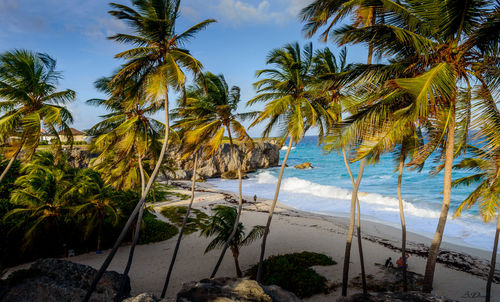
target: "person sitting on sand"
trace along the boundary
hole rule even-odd
[[[392,258],[390,257],[386,260],[385,265],[386,268],[393,267],[392,260]]]
[[[398,268],[403,268],[403,259],[401,256],[397,261],[396,263]],[[408,266],[407,262],[405,265],[406,269]],[[405,255],[406,260],[408,257],[409,256]]]

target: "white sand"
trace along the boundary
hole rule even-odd
[[[315,268],[323,275],[331,282],[341,283],[342,277],[342,266],[345,246],[347,218],[325,216],[304,212],[279,204],[272,222],[271,230],[267,243],[266,256],[295,252],[308,251],[323,253],[333,258],[339,264],[331,266]],[[177,236],[169,240],[159,243],[137,246],[134,262],[130,272],[132,294],[149,292],[160,295]],[[210,240],[195,233],[184,237],[179,252],[167,295],[172,301],[184,282],[193,281],[208,278],[214,266],[220,251],[216,250],[207,254],[202,253]],[[461,301],[483,301],[484,297],[468,298],[478,292],[484,296],[486,281],[471,274],[452,269],[438,263],[436,267],[433,294],[446,296]],[[391,257],[394,261],[400,257],[399,253],[373,241],[381,237],[399,246],[400,230],[392,227],[371,222],[362,222],[363,233],[371,240],[363,240],[363,245],[367,274],[375,274],[381,270],[374,263],[383,263],[387,257]],[[257,204],[247,204],[242,215],[242,221],[248,230],[255,224],[265,225],[268,214],[260,211],[267,211],[270,200],[259,200]],[[223,195],[215,192],[196,192],[194,207],[208,212],[213,205],[224,202]],[[240,253],[240,264],[243,271],[258,261],[260,246],[260,240],[247,247],[243,247]],[[107,256],[107,251],[102,254],[89,253],[70,258],[71,261],[89,265],[98,268]],[[468,254],[485,261],[490,258],[490,253],[465,247],[443,244],[443,248]],[[129,248],[125,246],[120,248],[109,268],[122,273],[127,259]],[[236,275],[232,254],[228,251],[218,273],[218,277]],[[360,272],[357,242],[354,237],[351,256],[350,277],[357,276]],[[409,270],[423,275],[426,261],[424,258],[413,255],[409,259]],[[409,247],[422,247],[422,243],[429,246],[430,240],[412,233],[408,234]],[[305,301],[332,301],[340,295],[340,288],[328,295],[317,295]],[[500,301],[500,284],[493,284],[492,301]],[[349,294],[360,291],[350,287]],[[155,205],[155,209],[159,209],[167,203]],[[175,205],[187,204],[185,201],[175,203]],[[181,189],[180,192],[185,194],[190,192]]]

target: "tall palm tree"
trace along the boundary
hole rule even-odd
[[[237,113],[238,105],[240,101],[240,88],[236,86],[229,88],[223,75],[217,75],[207,72],[198,78],[195,85],[188,88],[185,95],[182,99],[183,107],[179,110],[178,114],[185,117],[177,123],[177,126],[187,130],[185,134],[187,143],[191,145],[207,144],[207,152],[206,157],[212,155],[220,146],[223,141],[224,133],[228,134],[231,151],[231,155],[237,166],[239,188],[238,195],[238,214],[232,232],[223,248],[220,256],[211,274],[211,279],[215,276],[228,248],[230,247],[231,241],[236,234],[238,225],[241,215],[243,203],[242,198],[242,173],[241,168],[242,156],[240,151],[241,147],[236,151],[233,140],[233,134],[236,132],[238,141],[246,145],[251,148],[253,145],[253,141],[247,133],[244,126],[239,122],[247,118],[253,116],[257,113],[252,112],[242,113]]]
[[[373,45],[377,52],[382,55],[401,56],[411,56],[416,75],[410,78],[397,78],[391,81],[393,86],[414,96],[415,119],[426,120],[433,124],[433,130],[428,133],[429,138],[419,154],[409,165],[422,164],[437,148],[441,147],[442,153],[440,157],[444,163],[437,168],[444,170],[443,199],[441,214],[430,249],[424,277],[423,292],[431,292],[435,267],[442,239],[450,205],[453,158],[460,152],[460,147],[454,148],[456,134],[461,134],[461,141],[465,141],[468,133],[467,119],[457,120],[457,103],[471,104],[470,92],[464,97],[459,93],[460,87],[470,91],[474,82],[487,86],[491,92],[496,88],[486,81],[485,53],[491,48],[498,48],[498,38],[483,34],[497,24],[488,21],[497,18],[499,11],[498,7],[492,7],[485,1],[480,0],[466,1],[451,1],[424,0],[419,2],[408,1],[390,13],[390,18],[385,18],[387,24],[378,24],[363,28],[344,27],[336,32],[339,43],[365,43]],[[464,129],[460,133],[456,133],[457,127]],[[470,112],[471,106],[466,106],[466,112]],[[486,102],[484,96],[479,102]]]
[[[325,94],[326,99],[330,101],[326,104],[334,114],[334,121],[338,124],[342,124],[342,113],[351,105],[350,99],[346,94],[350,82],[349,69],[346,63],[347,52],[345,48],[340,52],[339,61],[327,46],[325,49],[316,51],[314,61],[314,69],[315,81],[319,87],[320,91]],[[365,268],[364,267],[364,260],[362,246],[360,208],[359,200],[357,197],[356,202],[357,211],[356,212],[356,219],[358,243],[359,254],[360,256],[361,274],[363,293],[367,293]],[[346,150],[343,145],[341,148],[345,165],[353,187],[355,186],[355,181],[349,163]],[[334,149],[328,143],[329,138],[327,134],[325,148],[328,153]],[[327,132],[335,131],[335,125],[333,130],[332,128]]]
[[[500,150],[494,153],[489,153],[477,147],[469,146],[469,148],[474,157],[462,159],[454,168],[475,171],[475,174],[457,179],[452,182],[452,186],[456,187],[465,185],[469,186],[477,182],[477,186],[474,190],[461,204],[456,211],[454,217],[460,216],[464,209],[469,209],[474,205],[479,204],[479,213],[483,218],[486,223],[497,214],[497,219],[496,230],[490,266],[490,270],[487,281],[486,294],[486,301],[489,302],[491,298],[491,286],[495,271],[496,257],[500,232],[500,202],[499,198],[500,194]]]
[[[61,142],[57,131],[62,130],[67,138],[67,143],[72,143],[72,136],[68,124],[72,123],[73,119],[71,114],[64,105],[74,100],[75,92],[71,90],[57,91],[58,81],[61,77],[61,73],[56,70],[56,61],[46,54],[36,53],[25,50],[15,50],[5,52],[0,55],[0,101],[0,110],[4,113],[0,119],[0,142],[7,147],[6,155],[11,159],[0,176],[0,183],[23,148],[27,152],[26,157],[31,160],[39,144],[42,129],[42,125],[48,133],[56,138],[56,144],[60,146]]]
[[[200,72],[202,66],[200,62],[192,56],[183,46],[199,32],[216,20],[206,20],[191,27],[178,35],[176,28],[176,22],[179,17],[180,0],[133,0],[133,7],[115,3],[110,4],[115,9],[109,12],[118,19],[123,20],[131,27],[133,34],[117,34],[109,38],[121,43],[130,44],[134,47],[118,54],[114,57],[126,60],[120,71],[114,76],[110,83],[114,93],[119,95],[131,78],[138,79],[138,84],[142,86],[152,99],[157,102],[163,103],[165,112],[165,133],[160,154],[139,202],[124,226],[111,251],[98,272],[83,301],[88,302],[98,282],[111,262],[122,241],[142,207],[162,164],[168,143],[169,135],[169,101],[168,97],[169,87],[179,89],[185,85],[186,76],[183,70],[187,70],[196,74]]]
[[[327,43],[328,37],[332,34],[332,30],[345,16],[350,16],[352,20],[351,26],[355,28],[365,27],[384,22],[383,16],[385,8],[380,1],[374,1],[356,0],[352,1],[344,0],[315,0],[301,11],[300,16],[302,21],[306,23],[303,29],[307,37],[312,37],[322,26],[328,25],[320,36]],[[347,236],[344,261],[343,270],[342,296],[347,296],[347,291],[350,253],[355,221],[356,202],[358,199],[358,192],[364,170],[367,161],[363,158],[361,160],[357,178],[353,185],[350,216],[350,222]],[[371,64],[374,50],[373,45],[368,43],[368,51],[367,64]],[[366,281],[362,273],[364,293],[366,293]],[[361,253],[360,260],[362,267],[362,271],[364,271],[363,258]],[[382,1],[383,2],[389,4],[392,0]]]
[[[205,250],[206,253],[217,248],[221,248],[225,246],[229,237],[233,236],[230,247],[232,252],[236,270],[237,277],[241,278],[243,275],[238,261],[241,247],[250,244],[264,235],[265,230],[265,226],[254,226],[250,232],[246,236],[244,224],[238,223],[236,235],[233,235],[234,224],[237,219],[237,210],[231,207],[218,205],[214,209],[215,213],[209,221],[207,226],[202,230],[201,235],[208,237],[216,236],[209,244]]]
[[[148,177],[140,174],[145,171],[143,161],[148,158],[152,159],[159,154],[161,134],[164,130],[164,124],[151,117],[162,108],[157,104],[148,102],[147,98],[141,90],[135,89],[135,83],[131,82],[125,91],[119,95],[113,95],[107,78],[103,78],[95,82],[96,88],[101,91],[108,94],[109,99],[92,99],[87,101],[88,104],[104,107],[109,113],[103,116],[101,121],[88,130],[88,134],[91,138],[91,150],[100,155],[92,161],[92,167],[101,173],[105,181],[116,189],[126,190],[134,189],[142,191],[146,184]]]
[[[116,192],[105,184],[99,173],[90,169],[84,169],[78,171],[74,179],[74,184],[67,194],[80,201],[77,206],[72,207],[73,215],[78,217],[85,222],[85,237],[88,237],[93,231],[97,229],[97,251],[101,251],[101,241],[102,229],[105,222],[108,218],[113,226],[119,222],[119,215],[110,197]]]
[[[298,42],[270,51],[266,63],[274,67],[257,71],[257,77],[265,77],[254,84],[258,95],[249,101],[248,106],[260,102],[266,102],[265,107],[250,126],[267,121],[263,134],[266,138],[277,125],[282,129],[280,135],[283,140],[289,138],[288,148],[282,163],[275,192],[273,201],[269,210],[269,214],[262,243],[257,276],[257,282],[262,279],[262,265],[265,254],[266,242],[279,193],[282,179],[287,160],[294,143],[298,143],[304,136],[307,130],[313,127],[319,127],[320,138],[332,124],[332,115],[325,107],[326,100],[312,87],[312,75],[314,53],[312,43],[307,44],[302,50]]]

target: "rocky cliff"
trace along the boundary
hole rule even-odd
[[[244,145],[240,146],[235,146],[242,159],[242,171],[249,172],[259,169],[277,166],[279,161],[279,145],[273,142],[260,142],[255,144],[254,148],[250,149]],[[205,153],[199,161],[197,173],[201,178],[209,178],[220,177],[222,173],[237,169],[237,161],[231,157],[230,145],[227,143],[222,145],[219,149],[213,156],[207,157]],[[181,159],[182,155],[177,152],[173,151],[168,156],[173,159],[177,169],[176,172],[171,174],[172,179],[190,179],[192,176],[192,172],[194,161],[193,156],[187,159]]]

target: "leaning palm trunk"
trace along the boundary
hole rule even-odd
[[[272,204],[269,210],[269,214],[261,246],[261,251],[260,255],[258,268],[257,272],[256,281],[260,282],[262,278],[262,271],[266,245],[267,237],[269,233],[272,218],[277,201],[279,195],[282,178],[286,164],[288,158],[292,147],[293,142],[293,138],[291,136],[290,139],[287,151],[281,166],[280,172],[274,197]]]
[[[224,257],[226,252],[230,245],[237,231],[241,215],[242,209],[242,179],[241,162],[239,158],[240,157],[236,158],[235,153],[234,146],[229,128],[228,129],[228,134],[230,142],[231,152],[233,158],[237,163],[239,185],[238,198],[238,209],[237,214],[232,231],[225,244],[223,248],[219,258],[213,271],[210,278],[214,278]]]
[[[454,145],[455,119],[455,107],[454,103],[450,109],[450,121],[448,127],[445,155],[443,190],[443,200],[441,212],[435,235],[434,235],[431,246],[430,245],[423,284],[423,293],[429,293],[432,291],[433,281],[435,268],[447,218],[450,205],[451,191],[452,169],[454,153],[453,149]]]
[[[85,297],[84,296],[83,302],[88,302],[100,279],[110,264],[123,240],[130,228],[134,220],[145,203],[146,197],[150,190],[157,176],[164,158],[168,146],[169,130],[169,114],[168,110],[169,106],[168,97],[168,89],[166,89],[165,96],[165,136],[162,144],[162,148],[158,160],[145,188],[144,193],[131,214],[107,257],[97,273]]]
[[[347,235],[346,245],[345,252],[343,270],[342,292],[342,296],[346,296],[347,294],[349,268],[350,254],[353,236],[354,232],[355,218],[356,205],[356,201],[358,197],[358,191],[361,181],[364,169],[366,162],[366,158],[363,158],[360,163],[359,170],[355,185],[354,185],[352,194],[351,203],[351,207],[349,227]]]
[[[363,294],[367,294],[366,276],[364,264],[364,259],[362,245],[361,228],[360,207],[359,198],[356,198],[357,216],[357,230],[358,244],[360,261],[362,282]],[[353,188],[354,188],[355,184],[354,178],[348,162],[346,153],[345,148],[342,148],[342,151],[345,165],[347,170],[350,177]]]
[[[18,155],[22,149],[22,147],[24,143],[24,140],[23,142],[16,152],[15,153],[10,159],[8,164],[0,176],[0,183],[2,182],[5,177],[15,161]]]
[[[486,302],[490,302],[491,296],[491,287],[495,272],[496,260],[497,251],[500,232],[500,209],[497,218],[496,234],[495,235],[494,243],[491,260],[490,266],[490,270],[487,281],[486,292],[486,296],[485,300]]]
[[[136,223],[135,231],[133,235],[133,241],[129,251],[129,255],[125,269],[121,279],[119,291],[115,297],[114,301],[119,302],[122,300],[127,278],[129,272],[133,261],[133,257],[135,252],[135,248],[139,240],[140,236],[140,230],[142,222],[142,218],[144,213],[144,207],[141,207],[137,218]],[[141,182],[141,198],[144,197],[145,187],[145,176],[142,162],[142,158],[139,154],[138,158],[138,162],[140,174]]]
[[[406,248],[406,225],[405,220],[403,203],[401,189],[402,181],[402,177],[404,165],[404,161],[405,161],[403,152],[402,151],[400,159],[398,173],[398,179],[397,190],[399,206],[401,224],[402,232],[402,248],[403,270],[403,290],[404,292],[408,291],[407,281]]]
[[[161,296],[162,300],[165,296],[166,292],[168,288],[169,282],[173,269],[182,238],[192,207],[194,199],[195,189],[197,165],[198,161],[198,150],[195,155],[194,161],[192,181],[191,194],[191,198],[184,218],[174,250],[167,274]]]

